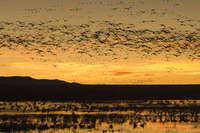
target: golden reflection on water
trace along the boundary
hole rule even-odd
[[[45,102],[39,101],[33,102],[29,101],[25,102],[0,102],[0,132],[25,132],[32,133],[39,132],[48,133],[52,132],[61,133],[67,132],[68,133],[99,133],[114,132],[131,133],[133,132],[140,133],[197,133],[200,129],[199,125],[200,123],[200,100],[150,100],[146,101],[132,101],[98,102]]]

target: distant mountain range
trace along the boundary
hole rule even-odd
[[[15,76],[13,77],[0,77],[0,100],[9,100],[13,101],[20,100],[49,100],[53,101],[62,100],[102,100],[119,100],[152,99],[200,99],[200,85],[89,85],[74,83],[70,83],[60,80],[34,79],[30,77],[23,77]]]

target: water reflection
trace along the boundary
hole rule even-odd
[[[24,108],[31,105],[31,102],[19,102],[14,104],[13,102],[2,102],[0,105],[0,132],[84,132],[97,132],[101,133],[112,132],[130,132],[137,131],[138,133],[151,132],[186,132],[191,133],[199,131],[200,118],[199,101],[196,101],[194,105],[191,103],[187,105],[188,101],[184,101],[182,105],[180,101],[176,101],[173,103],[174,101],[170,101],[167,105],[162,105],[163,101],[159,104],[153,104],[154,101],[151,102],[151,106],[145,102],[138,102],[138,107],[135,106],[137,102],[133,102],[115,103],[87,103],[88,108],[86,109],[81,107],[86,106],[84,103],[53,103],[49,102],[40,104],[39,102],[33,103],[32,101],[32,105],[36,104],[40,105],[40,111],[34,110],[34,106],[32,106],[32,111],[23,112]],[[53,111],[49,111],[47,107],[51,106],[55,107]],[[72,108],[65,109],[69,106],[76,107],[75,112]],[[13,109],[19,108],[18,111],[14,110],[11,110],[11,103]],[[94,104],[96,108],[92,110]],[[168,106],[170,102],[172,106]],[[61,110],[60,106],[64,107]],[[41,110],[45,108],[48,110]],[[60,110],[56,109],[57,106]],[[116,108],[117,105],[118,111]],[[62,112],[58,111],[62,110]],[[104,110],[108,110],[107,112]]]

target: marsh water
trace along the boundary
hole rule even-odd
[[[96,102],[92,101],[78,102],[69,102],[31,101],[24,101],[8,102],[4,101],[0,102],[0,132],[22,132],[32,133],[36,132],[47,133],[54,133],[52,132],[61,133],[100,133],[113,132],[120,133],[118,132],[127,133],[170,133],[199,133],[200,129],[200,100],[148,100],[146,101],[142,100],[138,101],[100,101]]]

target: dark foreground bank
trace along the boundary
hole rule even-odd
[[[29,77],[0,77],[0,100],[58,100],[125,100],[148,99],[200,99],[200,85],[87,85],[74,83],[70,83],[58,80],[39,80],[33,79]]]

